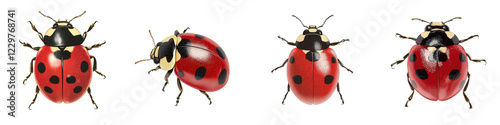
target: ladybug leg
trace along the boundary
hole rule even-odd
[[[34,104],[36,100],[37,96],[38,95],[40,90],[38,86],[36,88],[36,92],[34,93],[36,93],[34,98],[30,104],[28,108],[31,110],[31,108],[30,108],[32,104]]]
[[[87,90],[88,93],[92,102],[95,107],[95,109],[98,109],[98,107],[95,102],[92,95],[91,96],[91,91],[90,86]]]
[[[400,34],[398,33],[396,33],[396,37],[398,37],[404,39],[408,39],[416,41],[417,39],[412,37],[408,37]]]
[[[37,51],[41,48],[39,47],[33,47],[28,43],[23,42],[19,40],[20,43],[24,46],[32,49],[36,51]]]
[[[159,66],[155,67],[157,68],[151,69],[152,70],[148,71],[148,74],[150,74],[150,72],[159,70],[161,67]]]
[[[288,61],[288,57],[283,63],[282,65],[277,67],[270,72],[272,73],[276,70],[280,68],[284,67],[284,66]]]
[[[392,66],[397,65],[405,61],[405,60],[409,55],[409,53],[407,53],[403,58],[402,60],[398,60],[395,62],[391,64],[391,68],[394,69],[396,69]]]
[[[339,93],[341,101],[342,99],[342,104],[344,104],[344,101],[341,93],[339,87],[339,81],[337,84],[337,90]]]
[[[287,91],[282,102],[283,106],[284,104],[284,102],[286,98],[288,93],[289,93],[290,89],[290,85],[288,83]]]
[[[184,33],[191,28],[187,27],[187,28],[183,30],[183,34]]]
[[[351,41],[348,39],[342,39],[342,40],[338,42],[330,43],[330,46],[335,46],[346,41]]]
[[[166,82],[165,83],[162,89],[163,93],[164,92],[166,91],[164,90],[166,86],[168,83],[168,78],[171,74],[173,71],[173,69],[172,69],[170,70],[166,73],[166,74],[164,78]]]
[[[183,91],[183,89],[179,78],[177,78],[177,82],[178,88],[180,92],[178,96],[177,95],[176,105],[174,106],[177,106],[179,102],[180,97]]]
[[[414,93],[414,89],[410,82],[409,75],[408,73],[407,75],[407,80],[410,87],[412,91],[412,92],[407,101],[405,105],[405,107],[408,107],[408,102],[412,100]]]
[[[97,22],[98,21],[96,21],[92,23],[87,30],[87,32],[86,30],[83,34],[83,39],[85,40],[87,36],[87,33],[92,30],[94,26]]]
[[[479,37],[479,35],[474,35],[470,36],[467,38],[459,41],[459,43],[462,43],[467,41],[475,37]]]
[[[213,104],[212,103],[211,99],[207,93],[205,91],[201,90],[200,91],[201,93],[205,95],[210,102],[209,105]]]
[[[465,93],[466,89],[467,90],[470,79],[470,74],[469,71],[467,75],[468,79],[464,88],[463,93],[465,99],[468,104],[469,102],[470,109],[472,109],[472,104],[471,104],[469,99],[467,95]]]
[[[93,49],[94,48],[98,48],[106,43],[106,41],[105,41],[102,43],[95,44],[89,47],[88,46],[84,47],[88,50],[86,51]]]
[[[25,84],[25,81],[30,77],[33,72],[33,62],[35,61],[36,57],[33,57],[31,61],[30,62],[30,72],[28,76],[25,76],[27,77],[23,80],[23,84]]]
[[[284,41],[288,44],[293,46],[297,45],[295,44],[296,43],[290,42],[280,36],[278,36],[278,38]]]
[[[31,21],[27,21],[30,23],[32,29],[36,32],[37,32],[40,39],[41,40],[43,41],[43,36],[37,29],[34,24],[33,25]]]
[[[98,71],[97,70],[97,62],[95,57],[91,55],[90,54],[90,58],[93,59],[94,62],[93,67],[93,71],[100,75],[104,77],[103,79],[107,78],[106,77],[105,75]]]
[[[341,67],[345,68],[346,70],[352,73],[354,72],[348,68],[344,66],[340,60],[339,58],[338,61]]]
[[[485,62],[485,66],[487,63],[488,62],[484,59],[472,59],[468,53],[466,53],[466,54],[470,61],[477,62],[475,63]]]

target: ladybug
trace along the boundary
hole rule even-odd
[[[289,45],[296,46],[291,52],[288,58],[284,61],[282,65],[272,70],[271,73],[280,68],[284,67],[285,64],[288,64],[287,68],[288,86],[287,91],[282,102],[283,105],[290,90],[291,89],[298,99],[305,103],[310,105],[315,104],[320,104],[326,101],[333,93],[336,87],[343,104],[345,103],[339,90],[339,65],[352,73],[350,69],[346,68],[337,57],[335,51],[328,47],[335,46],[350,39],[344,39],[338,42],[330,43],[329,39],[319,30],[332,15],[326,18],[322,25],[317,27],[315,25],[305,26],[299,18],[294,15],[291,15],[300,21],[302,25],[306,28],[303,32],[303,34],[299,36],[295,43],[289,42],[285,39],[279,36],[278,37]]]
[[[463,87],[463,96],[471,109],[472,105],[469,100],[465,92],[467,89],[470,79],[470,74],[468,71],[468,64],[467,59],[474,62],[487,62],[483,59],[471,59],[470,55],[466,53],[463,47],[460,44],[479,35],[473,35],[460,41],[457,36],[449,30],[449,27],[445,24],[455,19],[461,19],[461,17],[456,17],[444,22],[429,22],[418,18],[414,18],[411,20],[417,20],[428,23],[424,32],[420,34],[417,38],[407,37],[398,33],[397,32],[396,36],[403,39],[409,39],[415,41],[416,45],[411,48],[410,52],[405,55],[402,60],[398,60],[390,65],[394,70],[393,66],[401,63],[408,58],[409,60],[407,64],[408,69],[407,78],[412,92],[407,101],[404,107],[408,107],[408,102],[412,100],[413,96],[415,90],[427,99],[434,101],[445,101],[455,96]]]
[[[31,105],[35,103],[38,94],[39,94],[40,89],[46,98],[55,103],[71,103],[76,101],[82,97],[86,91],[89,95],[96,110],[98,108],[91,94],[90,84],[92,75],[92,71],[106,78],[106,76],[96,70],[96,58],[88,53],[90,49],[97,48],[106,43],[105,42],[88,47],[81,45],[87,36],[87,34],[94,26],[97,21],[90,25],[90,27],[82,35],[70,22],[75,19],[82,16],[86,11],[68,21],[67,20],[63,21],[59,20],[57,21],[50,17],[45,15],[39,11],[41,15],[54,21],[55,22],[51,28],[43,35],[39,32],[33,24],[29,21],[33,30],[38,33],[39,38],[44,42],[44,46],[40,47],[33,47],[28,43],[19,41],[21,44],[38,52],[36,56],[30,61],[30,73],[23,82],[23,85],[33,72],[34,72],[37,84],[35,97],[28,107],[30,109]],[[37,71],[33,71],[33,60],[35,63],[34,69]],[[91,66],[91,59],[95,62]]]
[[[164,78],[166,82],[163,87],[162,91],[164,91],[165,87],[168,83],[168,78],[172,72],[176,72],[178,88],[180,92],[176,101],[176,106],[178,105],[180,97],[183,91],[181,81],[190,86],[198,90],[207,97],[210,102],[209,105],[212,104],[211,98],[209,96],[206,92],[214,92],[224,87],[228,81],[230,69],[227,57],[223,50],[219,45],[209,38],[202,35],[191,33],[184,33],[190,28],[188,27],[181,33],[176,30],[173,35],[166,38],[156,44],[150,54],[150,59],[146,59],[135,62],[136,65],[138,62],[153,60],[154,63],[158,65],[156,68],[150,70],[148,73],[162,69],[167,71],[167,72]],[[154,39],[150,30],[149,32],[154,44]]]

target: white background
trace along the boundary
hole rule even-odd
[[[56,104],[49,101],[41,93],[30,111],[27,107],[34,96],[36,83],[33,76],[27,81],[27,85],[18,85],[18,110],[16,119],[7,116],[7,109],[2,110],[0,124],[80,124],[85,125],[94,124],[111,125],[134,124],[250,124],[290,125],[309,124],[399,124],[422,125],[448,124],[452,125],[473,124],[499,124],[500,104],[499,58],[497,53],[499,21],[497,14],[500,10],[496,2],[474,1],[434,1],[389,0],[373,1],[369,0],[301,1],[282,0],[278,1],[262,0],[245,1],[235,0],[198,0],[158,1],[115,2],[87,0],[83,1],[44,0],[38,1],[8,0],[0,3],[4,15],[0,21],[6,29],[7,8],[17,8],[18,38],[35,46],[44,45],[29,26],[30,19],[43,34],[54,22],[41,16],[37,10],[56,19],[70,19],[86,10],[86,14],[71,23],[83,33],[94,20],[99,21],[83,44],[88,46],[107,41],[102,47],[90,51],[98,60],[98,70],[108,76],[106,80],[94,73],[91,86],[94,99],[100,108],[95,111],[87,94],[75,103],[69,104]],[[449,29],[462,39],[478,33],[480,38],[475,38],[461,44],[473,58],[486,59],[489,64],[469,62],[469,69],[471,80],[467,93],[471,99],[474,108],[470,110],[461,93],[444,102],[429,101],[417,93],[406,109],[404,104],[411,92],[406,80],[406,61],[392,70],[389,65],[396,60],[401,59],[415,42],[394,37],[395,32],[416,38],[423,31],[426,24],[418,21],[410,21],[415,17],[431,21],[444,21],[460,15],[463,19],[448,23]],[[156,66],[151,62],[133,63],[138,60],[147,58],[153,46],[147,30],[151,29],[156,42],[172,34],[176,29],[181,30],[187,27],[192,28],[188,32],[203,34],[217,42],[225,51],[229,60],[231,69],[228,84],[220,91],[208,93],[212,98],[213,104],[209,105],[205,97],[196,90],[184,84],[184,91],[178,107],[174,106],[178,90],[175,84],[176,75],[172,75],[164,93],[160,90],[164,82],[163,77],[166,71],[157,71],[148,76],[147,71]],[[297,15],[307,25],[320,25],[328,15],[335,14],[322,29],[331,41],[337,41],[348,37],[351,41],[332,47],[345,65],[353,70],[353,74],[341,69],[340,84],[345,103],[341,106],[338,92],[334,93],[330,99],[321,105],[306,105],[299,101],[291,92],[284,105],[280,105],[287,86],[285,67],[271,75],[270,71],[284,62],[293,47],[275,37],[279,35],[293,42],[304,29],[292,15]],[[19,46],[18,50],[18,83],[29,73],[29,60],[37,54],[34,50]],[[2,43],[0,58],[6,62],[6,42]],[[2,85],[0,97],[7,97],[7,85]],[[1,80],[6,84],[8,75],[4,69],[1,73]],[[2,40],[6,41],[6,30],[2,30]]]

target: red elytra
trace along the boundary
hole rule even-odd
[[[292,91],[296,97],[304,103],[312,105],[313,104],[320,104],[326,101],[333,93],[338,83],[339,69],[339,65],[336,57],[336,53],[330,48],[325,49],[320,53],[319,60],[315,61],[310,61],[306,59],[306,54],[300,49],[294,48],[290,54],[289,59],[287,63],[287,74],[288,82],[290,86]]]
[[[414,45],[410,51],[410,58],[407,65],[410,78],[410,81],[416,91],[426,98],[430,100],[435,101],[439,100],[444,101],[456,95],[464,86],[467,79],[468,67],[467,57],[465,56],[466,52],[461,45],[455,45],[447,46],[446,52],[443,53],[447,56],[447,60],[443,62],[439,61],[432,61],[432,58],[428,58],[432,53],[428,50],[427,46],[421,45]]]
[[[179,51],[183,51],[187,50],[187,57],[182,57],[176,62],[174,71],[180,80],[186,84],[196,89],[205,91],[210,92],[216,91],[224,87],[227,83],[230,70],[229,69],[229,63],[227,58],[224,52],[219,45],[209,38],[201,35],[190,33],[183,33],[178,36],[182,39],[178,47]],[[185,46],[187,47],[180,47]]]
[[[90,57],[85,47],[81,45],[76,45],[78,46],[66,47],[63,52],[57,47],[43,46],[39,51],[36,57],[35,64],[35,76],[38,87],[42,90],[43,95],[51,101],[57,103],[71,103],[76,101],[84,95],[88,88],[90,84],[92,75],[92,66],[90,62]]]

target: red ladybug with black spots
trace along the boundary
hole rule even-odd
[[[348,39],[344,39],[338,42],[331,43],[319,28],[323,27],[324,23],[334,15],[327,17],[321,26],[316,27],[315,25],[305,26],[299,18],[294,15],[291,15],[298,19],[301,23],[307,29],[303,31],[303,34],[299,36],[295,43],[290,42],[279,36],[278,37],[289,45],[296,46],[291,52],[289,56],[282,65],[272,70],[271,73],[287,64],[288,89],[282,102],[283,105],[290,88],[296,97],[304,103],[311,105],[314,104],[320,104],[326,101],[333,93],[336,87],[343,104],[345,103],[339,90],[339,65],[352,73],[350,69],[346,68],[337,57],[335,51],[328,47],[337,45],[342,42],[349,41]]]
[[[449,27],[445,24],[455,19],[461,19],[461,17],[456,17],[444,22],[430,22],[416,18],[411,19],[428,23],[424,32],[420,34],[417,38],[407,37],[397,33],[396,36],[405,39],[415,40],[416,44],[411,48],[410,52],[403,57],[403,60],[399,60],[391,64],[391,67],[401,63],[408,58],[408,69],[407,78],[412,92],[404,106],[408,107],[408,102],[412,100],[415,89],[424,97],[430,100],[435,101],[439,100],[444,101],[449,99],[456,95],[463,88],[463,94],[466,101],[472,109],[470,101],[465,92],[467,89],[470,79],[470,75],[468,71],[468,64],[467,59],[474,62],[487,62],[483,59],[471,59],[469,54],[465,52],[464,48],[460,44],[479,35],[473,35],[467,38],[468,39],[459,40],[457,36],[449,30]]]
[[[93,71],[104,77],[106,76],[96,70],[96,58],[88,53],[88,50],[99,47],[105,43],[96,44],[90,47],[82,46],[82,44],[87,36],[87,34],[94,26],[97,21],[90,25],[89,29],[82,34],[69,22],[83,15],[86,11],[68,21],[57,21],[50,17],[45,15],[39,11],[41,15],[54,21],[55,23],[43,36],[30,21],[33,30],[38,33],[39,38],[44,42],[44,46],[40,47],[33,47],[28,43],[20,42],[21,44],[38,52],[36,57],[32,58],[30,65],[30,74],[24,79],[23,84],[35,71],[35,77],[37,84],[35,97],[28,108],[30,109],[31,105],[35,103],[38,94],[41,89],[43,95],[51,101],[57,103],[71,103],[76,101],[82,97],[86,91],[89,95],[92,102],[96,110],[98,107],[92,98],[90,87],[89,88]],[[92,67],[91,63],[91,58],[94,62]],[[33,72],[33,61],[35,62],[34,70]]]
[[[165,87],[168,83],[168,78],[173,71],[177,76],[177,84],[180,92],[177,97],[176,106],[178,105],[180,97],[183,91],[181,81],[190,86],[198,90],[207,97],[210,103],[208,104],[212,104],[211,98],[209,96],[206,92],[214,92],[224,87],[228,81],[230,69],[227,57],[223,50],[219,45],[209,38],[202,35],[190,33],[184,33],[190,28],[186,28],[181,34],[176,30],[173,35],[166,38],[156,44],[150,54],[150,59],[141,60],[136,62],[136,64],[143,61],[153,60],[155,64],[159,65],[155,68],[150,70],[148,73],[161,69],[166,70],[167,72],[164,78],[166,82],[165,83],[162,90],[164,91]],[[154,45],[154,39],[150,32],[149,32],[153,41]]]

